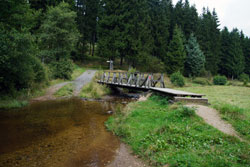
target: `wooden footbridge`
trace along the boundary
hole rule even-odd
[[[115,87],[131,89],[145,91],[151,91],[163,94],[171,97],[175,101],[186,101],[191,102],[208,103],[208,99],[202,97],[206,95],[192,93],[188,92],[165,88],[164,79],[164,75],[162,74],[157,74],[149,73],[151,74],[139,73],[117,72],[105,72],[101,75],[101,79],[97,83],[108,85],[107,86],[111,87]]]

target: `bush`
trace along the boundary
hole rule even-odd
[[[214,85],[225,85],[227,82],[227,78],[224,76],[222,76],[218,75],[214,77],[213,80]]]
[[[57,62],[54,62],[49,65],[51,72],[52,78],[70,79],[71,79],[71,75],[73,71],[73,64],[71,60],[64,59],[66,60],[61,60]]]
[[[173,73],[170,77],[171,82],[173,85],[183,87],[185,84],[184,78],[182,74],[180,72],[177,72]]]
[[[249,80],[249,76],[247,74],[243,73],[242,73],[239,78],[240,82],[241,80],[245,86],[248,84]]]
[[[211,85],[209,81],[205,78],[196,78],[193,80],[193,84],[194,83],[202,85]]]

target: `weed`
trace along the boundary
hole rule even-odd
[[[74,86],[71,82],[70,84],[68,84],[59,89],[58,91],[54,93],[55,98],[56,97],[60,97],[71,96],[73,95]]]

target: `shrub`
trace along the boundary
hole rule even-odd
[[[202,85],[210,85],[210,82],[205,78],[196,78],[193,80],[193,84],[194,83]]]
[[[248,84],[249,80],[249,76],[247,74],[243,73],[242,73],[239,78],[240,82],[241,80],[245,86]]]
[[[64,59],[66,60],[59,60],[61,61],[51,63],[49,66],[52,73],[52,78],[70,79],[71,79],[71,75],[73,71],[73,64],[71,60]]]
[[[185,84],[184,78],[182,74],[180,72],[177,72],[173,73],[170,77],[171,82],[173,85],[183,87]]]
[[[187,107],[183,106],[179,108],[178,111],[182,117],[190,117],[195,115],[195,110],[192,108]]]
[[[227,78],[224,76],[222,76],[218,75],[214,77],[213,80],[214,85],[225,85],[227,82]]]

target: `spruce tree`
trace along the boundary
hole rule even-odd
[[[151,0],[149,1],[150,5],[151,29],[151,33],[153,38],[154,44],[152,50],[152,55],[163,60],[167,52],[167,48],[169,39],[170,21],[171,17],[170,12],[171,5],[171,1],[167,0],[161,0],[163,1],[157,0]]]
[[[239,31],[236,29],[234,29],[230,34],[226,28],[222,31],[222,39],[221,54],[222,52],[221,59],[221,64],[220,62],[221,68],[221,73],[233,79],[239,77],[239,76],[244,70],[244,65],[245,67],[244,61],[243,50],[242,52],[240,37]]]
[[[173,37],[173,38],[170,43],[168,48],[169,48],[168,52],[165,58],[166,71],[170,74],[171,74],[178,71],[183,72],[184,67],[184,63],[186,56],[185,48],[184,45],[183,41],[184,37],[182,32],[180,28],[176,25],[174,30]]]
[[[247,73],[250,77],[250,38],[246,37],[245,40],[245,55],[244,53],[245,59],[245,73]]]
[[[205,66],[206,70],[211,72],[212,74],[216,74],[218,70],[219,57],[220,53],[220,33],[219,24],[216,12],[214,10],[212,13],[207,9],[203,8],[203,13],[199,20],[199,27],[198,27],[196,35],[199,43],[203,52],[204,52],[206,58],[206,62]]]
[[[186,46],[187,55],[185,63],[185,73],[187,76],[191,76],[194,77],[199,75],[201,70],[204,68],[205,62],[205,57],[203,53],[200,49],[199,45],[196,39],[192,33],[191,35]]]

